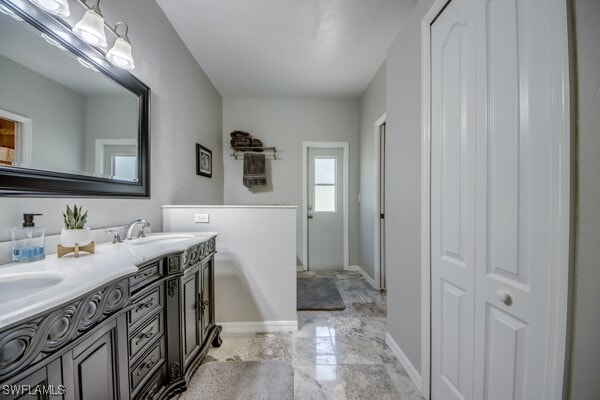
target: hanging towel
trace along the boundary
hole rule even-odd
[[[243,183],[244,186],[249,188],[258,187],[262,187],[267,185],[266,174],[266,159],[264,154],[245,153],[244,156]]]

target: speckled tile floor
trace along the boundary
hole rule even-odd
[[[206,362],[236,360],[249,361],[272,360],[288,360],[294,368],[295,398],[299,400],[320,400],[405,399],[410,400],[422,399],[416,388],[399,362],[385,343],[387,307],[386,294],[372,289],[360,274],[352,272],[320,272],[316,274],[337,277],[337,285],[347,307],[342,311],[299,311],[299,331],[294,333],[250,334],[223,334],[223,345],[219,348],[210,348]],[[298,272],[299,276],[314,274],[313,272]]]

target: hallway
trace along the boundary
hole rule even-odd
[[[339,399],[343,400],[360,399],[421,399],[416,388],[400,364],[385,343],[387,308],[386,294],[372,289],[360,274],[352,272],[318,272],[319,275],[337,276],[337,285],[346,305],[344,311],[299,312],[299,331],[294,333],[244,334],[224,334],[222,348],[211,348],[206,361],[220,361],[289,360],[293,366],[295,374],[295,399]],[[315,273],[311,272],[299,272],[299,276]]]

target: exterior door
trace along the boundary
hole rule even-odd
[[[560,0],[452,0],[431,25],[431,379],[431,398],[436,399],[532,400],[561,399],[566,335],[569,205],[569,151],[568,105],[565,101],[566,61],[566,4]]]
[[[324,270],[343,270],[344,263],[343,222],[343,161],[344,153],[342,148],[308,148],[308,214],[308,269],[313,271]]]
[[[473,26],[467,19],[468,6],[466,0],[452,0],[431,26],[431,263],[432,345],[431,398],[440,400],[473,399],[473,361],[475,278],[475,139],[474,111],[471,106],[475,87],[472,53]]]

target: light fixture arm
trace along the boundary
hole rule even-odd
[[[129,41],[128,34],[128,27],[127,23],[120,21],[116,23],[113,31],[117,37],[123,38]],[[123,26],[125,27],[125,31],[123,34],[119,34],[118,31],[119,26]]]

